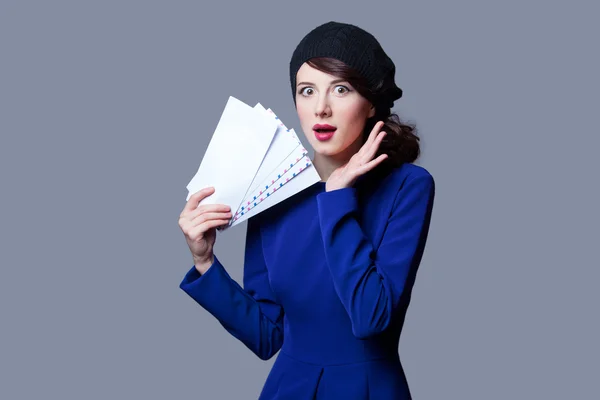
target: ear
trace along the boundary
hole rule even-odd
[[[375,114],[375,110],[376,111],[374,106],[372,104],[369,111],[369,113],[368,118],[372,118]]]

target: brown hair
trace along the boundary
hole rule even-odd
[[[365,79],[354,70],[339,60],[332,58],[319,57],[308,60],[307,64],[321,71],[346,80],[364,97],[375,106],[375,115],[367,120],[363,133],[363,144],[377,121],[383,120],[385,123],[382,129],[386,134],[374,158],[382,154],[388,154],[388,158],[380,165],[389,168],[399,167],[402,163],[411,163],[418,159],[420,152],[419,138],[416,134],[416,126],[403,123],[397,114],[391,112],[390,103],[385,94],[390,88],[386,87],[384,81],[373,87],[369,87]]]

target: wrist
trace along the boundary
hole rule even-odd
[[[196,269],[201,275],[205,273],[211,267],[214,262],[214,255],[212,255],[208,258],[198,258],[194,257],[194,265]]]

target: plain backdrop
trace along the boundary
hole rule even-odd
[[[274,360],[261,361],[177,286],[193,262],[177,220],[188,194],[185,187],[197,169],[229,95],[271,108],[308,143],[300,130],[289,83],[288,62],[297,43],[312,28],[331,20],[356,24],[374,34],[397,65],[396,81],[405,94],[393,109],[405,120],[417,124],[424,154],[416,163],[428,169],[436,180],[437,193],[429,239],[414,291],[399,349],[414,399],[598,399],[599,317],[598,145],[599,83],[599,6],[593,1],[368,1],[235,2],[167,1],[39,1],[1,0],[0,5],[0,244],[0,399],[256,399]],[[215,250],[233,278],[241,282],[246,223],[219,235]]]

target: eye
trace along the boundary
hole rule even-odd
[[[347,86],[341,85],[339,85],[335,87],[334,90],[336,94],[344,94],[350,92],[350,91]]]
[[[313,92],[313,88],[309,87],[304,87],[299,91],[299,95],[300,94],[304,96],[310,96]]]

